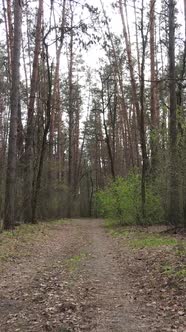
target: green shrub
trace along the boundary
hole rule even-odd
[[[137,174],[132,174],[125,179],[123,178],[117,178],[115,182],[111,182],[105,189],[97,193],[97,202],[99,214],[104,218],[115,219],[121,224],[123,225],[140,224],[144,223],[149,224],[160,223],[163,219],[163,209],[161,205],[161,200],[157,193],[154,192],[152,187],[147,186],[146,191],[145,219],[146,220],[142,220],[141,209],[141,177]]]

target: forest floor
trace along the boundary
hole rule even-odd
[[[29,331],[40,332],[44,331],[67,332],[73,331],[124,332],[150,331],[154,332],[173,331],[186,332],[186,322],[184,308],[186,301],[186,272],[184,264],[185,254],[185,243],[182,235],[159,235],[155,229],[144,230],[128,228],[122,229],[106,228],[101,220],[89,219],[81,219],[69,221],[45,223],[34,226],[22,226],[13,233],[3,232],[0,236],[0,332],[25,332]]]

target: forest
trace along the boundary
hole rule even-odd
[[[0,331],[5,332],[111,332],[185,332],[186,256],[185,236],[186,232],[186,0],[0,0]]]

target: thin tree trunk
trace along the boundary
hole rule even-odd
[[[169,207],[169,221],[172,225],[177,226],[179,222],[180,218],[179,203],[178,177],[177,156],[177,118],[176,114],[177,110],[176,95],[176,88],[175,57],[175,0],[169,0],[169,83],[170,105],[170,121],[169,128],[170,150],[170,185],[169,192],[170,196]]]
[[[153,175],[155,175],[157,171],[158,163],[158,108],[157,101],[158,103],[157,96],[157,80],[155,58],[155,1],[157,0],[151,0],[150,5],[150,55],[151,77],[151,171]]]
[[[115,181],[116,177],[115,172],[114,162],[113,153],[111,146],[110,137],[108,130],[107,125],[105,118],[105,113],[104,96],[104,92],[103,81],[102,84],[101,95],[102,105],[103,123],[104,130],[105,132],[107,148],[108,152],[109,160],[110,160],[110,164],[111,174],[114,181]],[[109,99],[107,107],[108,106],[109,106],[110,101]],[[109,98],[110,100],[110,95]],[[102,79],[101,80],[102,82]]]
[[[135,31],[136,45],[137,57],[138,71],[139,79],[141,75],[140,72],[141,68],[140,70],[140,64],[139,49],[138,34],[137,19],[136,3],[136,0],[133,0],[134,5],[134,9],[135,23]]]
[[[113,54],[114,55],[116,76],[118,77],[119,87],[121,95],[122,104],[123,114],[124,119],[125,119],[128,131],[128,138],[130,146],[131,152],[131,160],[132,166],[134,166],[133,153],[133,148],[132,144],[131,133],[129,123],[127,110],[124,92],[124,87],[123,80],[120,67],[118,62],[118,58],[116,52],[115,46],[114,45],[113,38],[111,33],[109,24],[105,9],[104,10],[104,6],[102,0],[100,0],[101,2],[102,8],[106,22],[107,28],[109,35],[111,43]],[[110,57],[109,60],[111,60]],[[111,64],[111,61],[110,62]]]
[[[8,17],[6,11],[7,13],[7,10],[5,6],[5,0],[3,0],[3,4],[4,12],[3,10],[4,16],[5,25],[6,37],[7,48],[8,62],[8,74],[9,82],[11,82],[12,70],[12,51],[10,47],[10,39],[9,30]]]
[[[72,101],[73,95],[73,84],[72,80],[73,70],[73,31],[71,28],[70,46],[70,53],[69,74],[69,99],[68,112],[69,122],[68,126],[69,126],[68,130],[69,140],[68,163],[68,209],[67,214],[68,218],[71,218],[72,202],[72,185],[73,165],[73,145],[72,147],[73,141],[73,135],[74,121],[73,116],[74,118],[73,105],[73,99]],[[72,17],[71,18],[71,26],[72,28],[73,22],[73,13],[71,13]]]
[[[13,55],[14,39],[14,32],[12,22],[12,14],[11,12],[12,2],[11,0],[7,0],[7,11],[8,21],[8,25],[9,35],[8,33],[9,39],[9,45],[10,57],[10,61],[12,67]]]

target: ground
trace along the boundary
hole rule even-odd
[[[1,259],[0,264],[0,312],[1,332],[31,331],[38,332],[46,331],[65,332],[75,331],[120,332],[131,332],[144,331],[161,332],[165,331],[180,332],[186,332],[184,309],[185,296],[184,289],[185,276],[182,269],[176,270],[177,259],[184,260],[181,254],[173,258],[173,252],[170,248],[171,245],[178,246],[177,239],[168,239],[165,246],[158,237],[154,243],[151,236],[145,243],[143,237],[130,241],[129,230],[122,232],[105,229],[102,220],[86,219],[52,223],[48,226],[40,226],[39,235],[33,232],[32,236],[19,236],[15,238],[14,234],[7,241],[7,233],[0,238]],[[178,252],[182,253],[182,242],[179,243]],[[175,264],[170,266],[170,257]],[[13,247],[8,247],[11,241]]]

